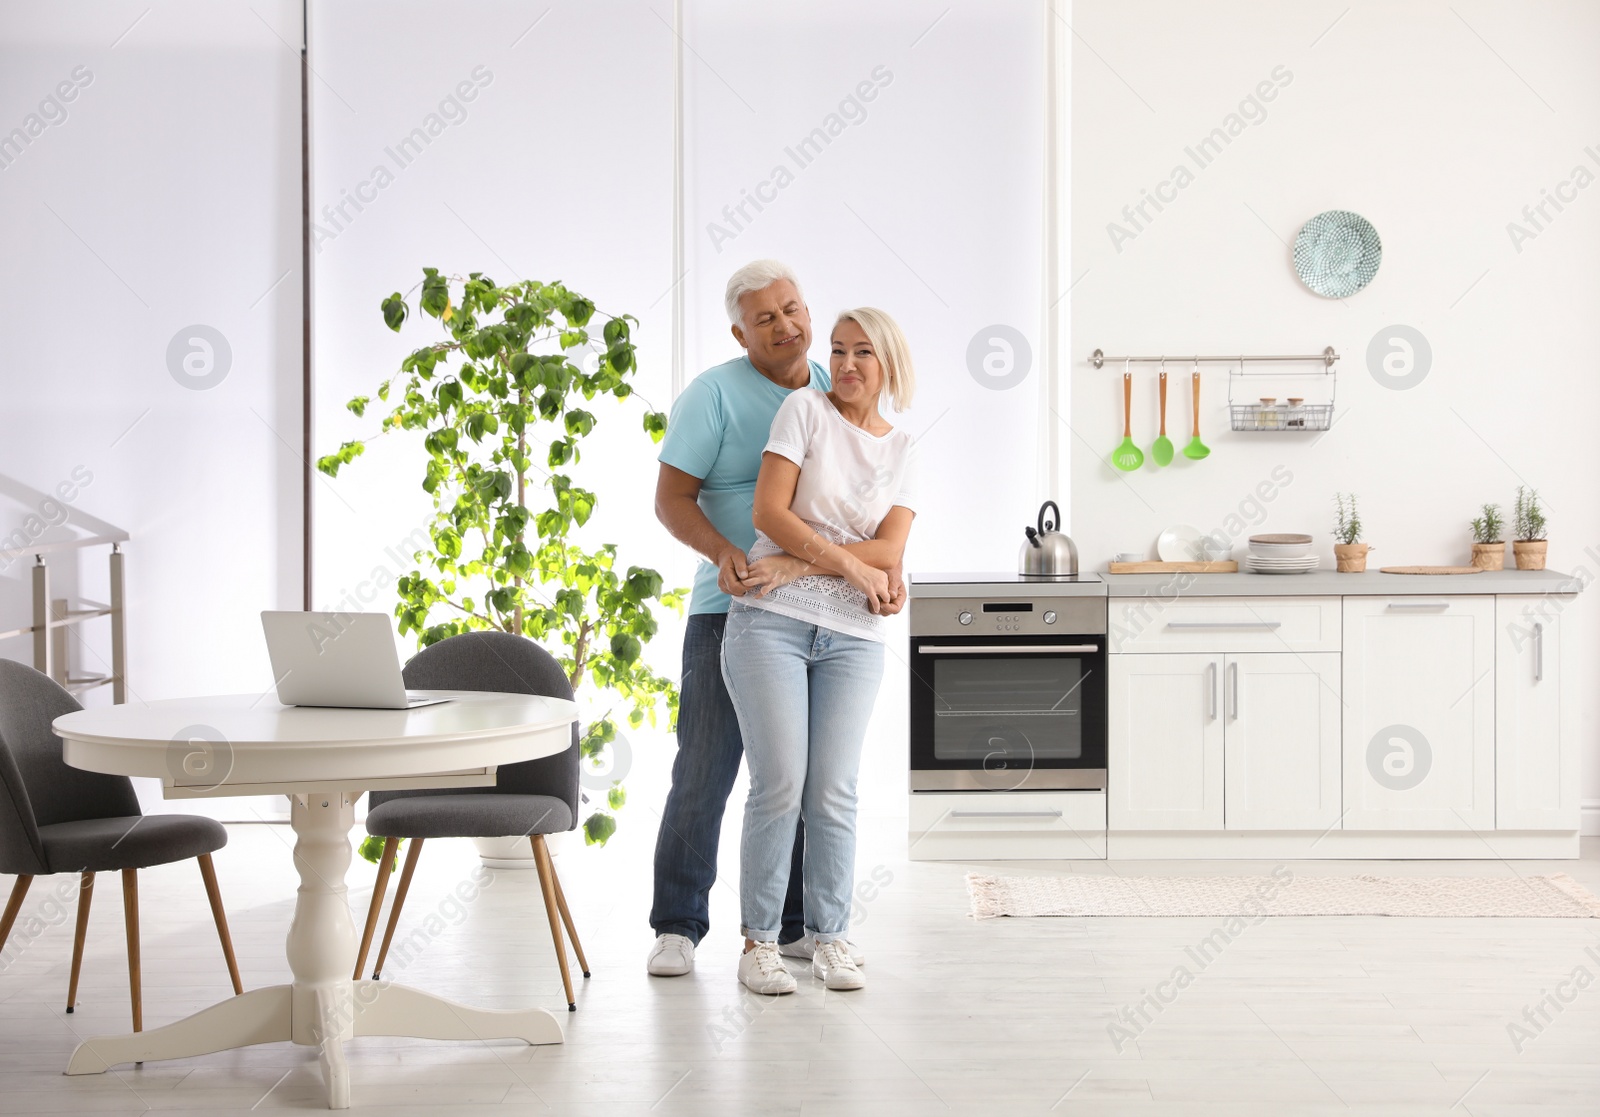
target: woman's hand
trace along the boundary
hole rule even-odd
[[[749,564],[747,573],[743,580],[744,585],[750,589],[756,597],[765,597],[775,590],[815,570],[805,560],[786,554],[778,554],[759,559]]]
[[[880,613],[883,607],[892,601],[887,573],[857,560],[851,563],[844,575],[847,581],[865,594],[870,612]]]

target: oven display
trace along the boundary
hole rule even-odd
[[[999,603],[983,603],[982,608],[983,613],[1028,613],[1034,611],[1033,602],[1001,602]]]

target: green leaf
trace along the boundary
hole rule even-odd
[[[664,413],[657,411],[650,411],[645,414],[643,421],[643,428],[650,436],[653,442],[660,443],[666,431],[667,423],[667,417]]]
[[[407,308],[402,296],[399,292],[395,292],[382,301],[382,311],[386,325],[394,332],[399,331],[407,316]]]
[[[630,664],[636,661],[643,650],[640,641],[635,637],[626,633],[620,633],[610,638],[610,646],[611,654],[626,664]]]
[[[609,789],[607,794],[608,804],[612,810],[620,810],[625,806],[627,798],[626,790],[620,782],[615,784]]]
[[[584,821],[585,843],[589,845],[599,844],[603,847],[616,830],[616,819],[610,815],[597,810]]]

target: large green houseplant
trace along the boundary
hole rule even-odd
[[[557,657],[576,692],[605,707],[581,732],[581,762],[597,771],[624,715],[630,725],[655,724],[661,707],[675,720],[677,689],[641,659],[642,647],[658,631],[652,604],[681,611],[685,589],[666,590],[657,571],[636,565],[617,573],[615,544],[586,545],[577,538],[599,500],[564,471],[581,461],[580,444],[599,420],[581,404],[604,394],[626,401],[636,367],[630,317],[599,314],[592,302],[561,284],[530,280],[502,286],[480,273],[451,278],[425,267],[416,306],[442,326],[446,338],[412,351],[375,395],[391,405],[378,432],[419,431],[427,454],[421,487],[432,496],[431,549],[416,552],[417,568],[397,580],[399,631],[416,634],[420,647],[472,630],[496,629],[531,637]],[[612,834],[627,794],[619,778],[583,824],[586,842],[603,844]],[[363,440],[351,440],[317,463],[331,477],[365,451]],[[410,314],[406,297],[396,292],[381,303],[385,324],[398,333]],[[643,430],[659,442],[667,426],[664,414],[646,409]],[[346,405],[359,418],[372,400],[360,395]],[[376,861],[382,845],[362,853]]]

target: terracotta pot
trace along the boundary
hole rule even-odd
[[[1521,540],[1512,542],[1517,570],[1544,570],[1546,565],[1547,540],[1538,540],[1526,541]]]
[[[1504,569],[1505,545],[1503,541],[1489,543],[1473,543],[1472,548],[1471,566],[1487,571],[1499,571]]]
[[[1369,545],[1361,543],[1353,544],[1334,544],[1334,550],[1336,561],[1336,568],[1338,572],[1364,572],[1366,568],[1367,553],[1370,549]]]

